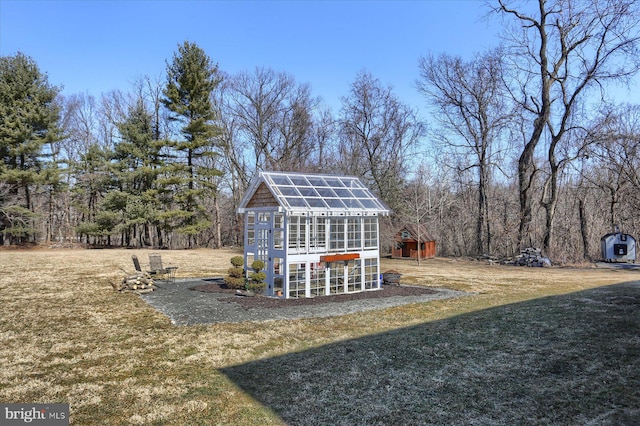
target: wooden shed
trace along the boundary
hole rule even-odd
[[[417,259],[419,254],[420,258],[432,258],[436,256],[436,242],[423,225],[409,224],[405,224],[396,232],[394,240],[394,245],[391,250],[393,258],[410,258]],[[418,251],[420,246],[420,253]]]
[[[355,177],[330,175],[277,172],[260,172],[252,180],[238,208],[238,213],[244,215],[244,249],[245,265],[249,265],[258,258],[265,263],[266,283],[266,295],[288,298],[309,297],[380,289],[379,215],[388,215],[391,211]]]

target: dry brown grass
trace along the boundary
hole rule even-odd
[[[345,406],[344,420],[355,420],[347,413],[368,409],[382,417],[359,417],[365,423],[398,423],[419,419],[428,424],[430,419],[420,416],[420,403],[414,416],[404,418],[389,408],[380,407],[385,398],[358,404],[358,390],[371,393],[371,376],[377,374],[392,397],[407,408],[415,398],[427,398],[417,390],[395,393],[416,366],[407,357],[394,336],[414,341],[427,330],[438,337],[432,342],[414,342],[424,353],[440,349],[446,360],[437,365],[439,381],[453,380],[447,373],[447,356],[452,367],[474,362],[479,370],[498,374],[498,354],[492,360],[491,368],[473,357],[463,357],[465,344],[490,346],[513,336],[498,318],[514,312],[514,306],[523,306],[528,315],[511,319],[518,325],[538,321],[540,303],[515,305],[528,300],[553,300],[574,306],[577,299],[594,300],[589,306],[602,309],[596,293],[572,297],[574,292],[637,280],[639,272],[566,268],[532,269],[487,265],[479,262],[445,259],[428,260],[420,267],[408,261],[383,260],[383,270],[396,269],[404,274],[403,282],[472,292],[472,296],[338,317],[273,322],[177,327],[135,295],[114,293],[110,284],[132,270],[131,254],[146,260],[148,252],[141,250],[44,250],[0,251],[0,366],[0,402],[70,402],[73,424],[262,424],[303,423],[308,405],[291,405],[286,411],[266,396],[265,386],[252,389],[234,373],[257,365],[264,372],[261,383],[278,383],[283,374],[301,389],[325,392],[316,398],[334,409],[331,401],[349,396],[355,403]],[[161,251],[165,263],[178,266],[178,278],[224,275],[236,250]],[[353,353],[364,356],[373,352],[380,358],[380,366],[390,366],[384,359],[399,356],[391,374],[375,369],[362,369],[353,362]],[[356,351],[335,351],[341,375],[331,374],[320,357],[348,342]],[[468,334],[476,334],[490,326],[496,329],[494,339],[460,340],[451,330],[464,330]],[[456,423],[451,410],[441,405],[441,420]],[[508,409],[486,396],[481,396],[498,411]],[[637,315],[620,321],[637,329]],[[309,381],[313,373],[328,375],[326,381]],[[525,356],[527,340],[513,340]],[[489,414],[475,410],[477,420],[490,419]],[[638,343],[631,341],[624,346],[633,353]],[[277,368],[285,360],[291,360],[291,366],[284,370]],[[467,377],[473,376],[473,365],[466,368]],[[569,294],[569,299],[543,297]],[[619,296],[623,298],[629,287],[621,288]],[[563,316],[553,315],[552,321],[561,321]],[[474,384],[483,374],[468,380]],[[288,395],[273,393],[282,399]]]

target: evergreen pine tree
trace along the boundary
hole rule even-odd
[[[116,230],[122,234],[122,240],[125,245],[143,246],[152,244],[152,227],[161,225],[159,218],[159,213],[162,208],[162,190],[158,184],[158,179],[163,170],[164,163],[160,152],[163,146],[162,141],[155,140],[155,132],[152,115],[147,109],[143,101],[140,97],[129,109],[126,119],[118,127],[122,139],[115,145],[113,156],[114,164],[113,168],[117,187],[126,199],[124,203],[113,202],[106,205],[121,216],[121,220]],[[161,240],[156,242],[161,245]]]
[[[182,177],[175,192],[175,200],[182,208],[182,215],[175,212],[180,224],[176,231],[189,236],[189,246],[193,245],[196,236],[212,225],[204,206],[204,198],[213,196],[217,189],[211,178],[222,173],[207,166],[207,159],[215,155],[212,141],[218,130],[214,123],[215,113],[211,100],[213,91],[221,81],[217,65],[213,63],[203,50],[194,43],[184,42],[174,55],[171,63],[167,63],[167,85],[165,89],[163,103],[172,114],[170,118],[179,124],[182,138],[172,144],[178,156],[175,169],[176,175]]]
[[[46,146],[59,139],[59,106],[55,103],[59,88],[49,85],[47,75],[42,73],[33,59],[21,53],[11,56],[0,57],[0,187],[0,243],[4,243],[6,238],[12,242],[26,241],[29,237],[35,238],[34,190],[42,186],[55,187],[58,176],[56,168],[46,163]]]

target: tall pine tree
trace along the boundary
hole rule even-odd
[[[49,85],[47,75],[42,73],[33,59],[21,53],[11,56],[0,57],[0,243],[25,241],[30,238],[34,240],[36,235],[34,204],[34,191],[43,186],[55,186],[58,175],[55,171],[55,167],[45,164],[46,152],[45,147],[58,139],[60,135],[59,124],[59,107],[55,101],[59,88]]]
[[[174,54],[172,62],[167,64],[167,85],[164,91],[163,105],[171,112],[171,119],[179,124],[182,138],[172,143],[177,155],[175,172],[182,177],[182,187],[175,191],[175,200],[184,213],[177,217],[179,224],[175,231],[189,236],[189,246],[193,245],[198,234],[211,227],[211,222],[204,206],[204,200],[214,195],[217,190],[213,177],[222,173],[207,166],[207,159],[215,155],[213,140],[218,131],[214,123],[215,113],[211,100],[213,92],[221,81],[217,65],[213,63],[203,50],[194,43],[185,41]]]
[[[113,161],[113,169],[118,190],[107,201],[106,206],[121,215],[121,219],[117,229],[122,235],[123,244],[141,246],[152,245],[152,225],[157,225],[161,199],[161,193],[157,181],[164,164],[160,152],[162,148],[162,143],[154,138],[155,133],[152,113],[147,109],[141,96],[129,108],[127,117],[117,126],[122,139],[114,146]],[[162,246],[162,239],[158,237],[157,243]],[[126,202],[117,202],[120,198]]]

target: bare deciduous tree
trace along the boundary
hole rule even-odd
[[[601,96],[608,81],[625,79],[637,72],[640,63],[638,52],[638,7],[635,1],[610,1],[538,0],[535,8],[525,2],[517,9],[509,0],[499,0],[495,10],[513,21],[506,35],[510,56],[513,60],[511,93],[513,98],[527,114],[531,123],[518,163],[518,175],[520,206],[519,240],[522,245],[530,231],[532,216],[532,186],[537,169],[533,155],[546,130],[549,136],[547,155],[549,173],[543,202],[546,212],[545,248],[550,249],[553,241],[553,217],[558,195],[558,173],[562,166],[562,160],[557,158],[558,148],[565,140],[574,123],[572,119],[580,103],[591,89],[600,89]]]
[[[228,115],[225,119],[227,130],[227,136],[233,134],[234,138],[228,146],[235,151],[234,168],[245,175],[240,177],[242,182],[248,182],[255,166],[256,170],[305,170],[309,165],[308,160],[315,148],[310,138],[313,122],[313,115],[319,101],[310,95],[309,85],[298,85],[290,75],[267,68],[257,68],[254,73],[243,72],[230,78],[229,85],[225,87],[223,95],[224,110]],[[240,154],[245,155],[248,149],[254,157],[249,161],[243,161]],[[248,164],[256,165],[243,170]]]
[[[618,211],[619,205],[623,198],[635,204],[636,208],[640,208],[638,201],[634,195],[640,191],[640,105],[624,105],[606,111],[592,136],[594,143],[589,147],[590,165],[589,169],[583,174],[583,178],[602,190],[607,196],[609,206],[608,213],[608,225],[611,227],[622,222],[625,218],[621,218]]]
[[[429,56],[421,58],[419,65],[421,78],[418,82],[418,89],[437,110],[436,118],[441,130],[437,138],[444,148],[455,156],[460,154],[466,161],[456,167],[477,169],[477,203],[476,238],[475,245],[477,253],[489,253],[492,249],[491,241],[492,235],[490,227],[488,189],[492,176],[492,169],[496,167],[505,147],[501,139],[501,135],[513,116],[507,102],[502,81],[503,75],[502,52],[498,49],[482,55],[477,55],[473,60],[466,62],[459,58],[444,54],[437,57]]]
[[[383,87],[379,81],[367,72],[361,72],[352,85],[350,94],[342,99],[342,109],[339,122],[338,150],[339,170],[343,173],[358,175],[378,193],[384,201],[388,203],[393,210],[401,203],[401,184],[408,173],[409,156],[425,132],[424,124],[418,117],[414,110],[400,102],[390,87]]]

